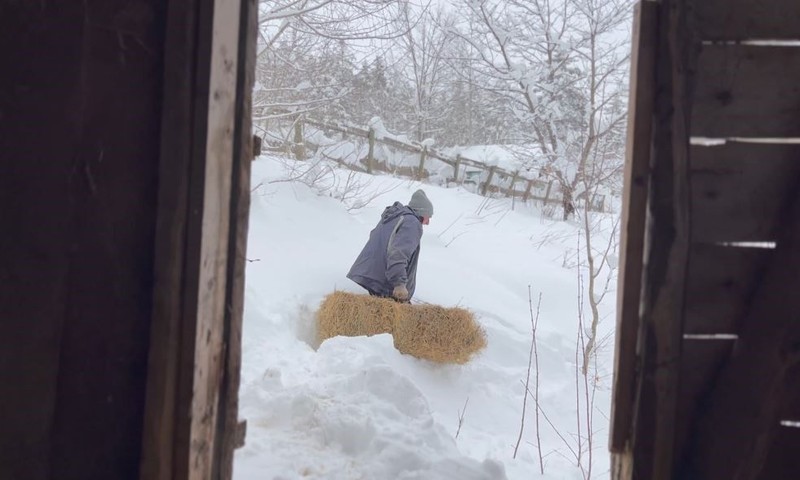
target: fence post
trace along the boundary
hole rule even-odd
[[[373,174],[374,162],[374,156],[375,134],[375,130],[370,126],[368,137],[368,146],[367,167],[367,171],[369,174]]]
[[[457,153],[454,169],[454,183],[458,183],[458,176],[461,163],[461,155]]]
[[[497,167],[496,166],[492,166],[489,170],[489,174],[487,179],[483,185],[482,192],[482,196],[486,196],[489,187],[493,178],[495,171]]]
[[[600,194],[600,199],[599,212],[601,213],[605,213],[605,205],[606,195],[602,194],[601,196]]]
[[[263,141],[261,137],[257,135],[253,135],[252,137],[253,141],[253,159],[254,159],[258,157],[262,154],[262,143]]]
[[[305,148],[303,138],[303,127],[302,122],[299,118],[295,123],[294,142],[293,148],[294,150],[295,158],[298,160],[305,160]]]
[[[426,159],[427,153],[427,147],[423,147],[420,156],[420,161],[417,174],[417,179],[421,181],[424,177],[424,164]]]
[[[530,196],[530,194],[533,184],[533,180],[529,179],[527,183],[527,186],[525,191],[523,195],[523,202],[527,202]]]
[[[509,189],[509,195],[513,198],[515,198],[515,184],[519,176],[519,171],[515,171],[512,177],[512,178]]]
[[[551,180],[548,184],[543,202],[543,206],[546,206],[549,200],[551,189],[553,182],[553,180]]]

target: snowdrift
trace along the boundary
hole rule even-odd
[[[245,445],[235,453],[234,480],[532,480],[583,480],[591,456],[592,478],[609,479],[607,447],[614,344],[614,295],[602,303],[599,338],[607,338],[592,369],[588,394],[592,409],[586,410],[584,382],[575,382],[579,276],[586,278],[585,263],[578,263],[579,224],[558,221],[542,214],[538,203],[481,197],[464,188],[445,188],[385,175],[372,176],[321,163],[316,168],[327,176],[314,185],[308,163],[264,155],[252,164],[253,191],[248,234],[240,414],[248,423]],[[335,337],[318,344],[316,316],[322,302],[333,292],[366,293],[345,276],[386,206],[406,199],[423,187],[438,211],[423,235],[414,302],[470,309],[486,333],[486,347],[465,364],[437,363],[399,352],[392,333]],[[519,439],[532,334],[530,287],[543,298],[537,332],[539,369],[531,369],[531,382],[539,381],[538,403],[529,397],[519,452],[514,457],[515,443]],[[614,218],[608,214],[596,244],[604,243]],[[355,183],[365,187],[353,193],[346,188]],[[537,444],[543,447],[543,460],[538,457]],[[580,466],[573,453],[583,452]],[[535,421],[537,411],[543,414],[540,425]],[[584,298],[583,312],[589,312],[588,300]]]
[[[486,334],[470,311],[460,308],[448,308],[426,304],[422,305],[404,304],[388,299],[337,291],[326,297],[317,313],[318,342],[337,336],[370,336],[383,333],[392,333],[395,348],[402,353],[439,363],[464,364],[486,347]]]

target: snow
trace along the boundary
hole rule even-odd
[[[407,135],[401,134],[392,134],[385,126],[382,119],[379,117],[372,117],[367,125],[368,128],[372,128],[375,132],[376,139],[389,139],[410,145],[413,144]]]
[[[520,147],[513,148],[500,145],[474,145],[470,146],[459,146],[442,149],[442,153],[455,157],[457,153],[463,157],[483,163],[490,166],[496,166],[510,172],[514,172],[523,168],[525,156],[515,150],[520,150]],[[534,147],[530,146],[526,151],[533,151]]]
[[[577,225],[545,219],[535,208],[517,204],[512,212],[510,201],[486,199],[459,188],[444,188],[391,177],[356,174],[355,182],[380,184],[354,207],[341,200],[346,194],[285,180],[298,169],[293,161],[263,156],[253,163],[253,191],[248,242],[240,416],[248,421],[246,444],[236,453],[235,480],[304,479],[572,479],[583,478],[569,448],[577,448],[575,353],[577,325],[578,271],[576,267]],[[450,306],[460,305],[476,313],[488,336],[487,350],[465,366],[439,365],[398,353],[389,335],[333,339],[315,345],[313,314],[323,297],[335,289],[362,293],[361,289],[344,277],[384,207],[396,200],[404,202],[421,186],[434,204],[436,213],[423,236],[415,300]],[[540,433],[546,475],[539,475],[533,401],[529,398],[523,438],[516,460],[512,457],[519,430],[531,337],[528,284],[536,297],[542,291],[541,313],[537,332],[540,369],[540,403],[559,434],[540,418]],[[592,423],[594,432],[592,478],[608,478],[607,420],[610,410],[610,368],[613,345],[606,345],[599,355],[598,388]],[[601,336],[613,333],[613,294],[602,308]],[[330,168],[328,174],[340,177],[339,189],[353,173]],[[457,439],[458,417],[466,402],[464,420]]]

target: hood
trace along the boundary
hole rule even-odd
[[[395,202],[393,205],[386,207],[384,211],[381,216],[381,223],[386,223],[391,221],[403,215],[411,215],[416,217],[415,213],[411,209],[399,202]]]

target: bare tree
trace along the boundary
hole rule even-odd
[[[455,24],[455,17],[442,8],[428,11],[419,18],[415,16],[412,8],[407,5],[402,10],[400,22],[406,31],[397,41],[405,68],[401,70],[406,80],[413,88],[412,104],[414,132],[417,141],[422,141],[432,134],[431,127],[436,121],[445,117],[446,95],[449,89],[449,83],[444,71],[449,67],[445,59],[449,41],[449,32]]]
[[[314,37],[342,40],[391,39],[403,34],[405,30],[393,21],[398,15],[398,10],[409,2],[400,0],[260,0],[259,33],[262,49],[270,49],[285,32],[293,30],[313,35]]]
[[[605,143],[618,144],[612,137],[620,135],[625,119],[625,75],[628,65],[627,37],[619,35],[629,16],[629,0],[466,0],[469,29],[463,28],[458,35],[472,46],[476,61],[472,63],[483,87],[508,101],[509,115],[523,125],[522,133],[529,152],[529,167],[538,168],[542,176],[555,180],[560,187],[565,220],[574,213],[579,186],[586,181],[599,182],[604,178],[588,179],[589,165],[598,149]],[[622,163],[622,151],[617,153],[617,174]]]
[[[563,219],[579,215],[582,245],[579,249],[585,256],[588,304],[591,316],[581,337],[583,354],[579,356],[581,375],[588,375],[590,361],[597,346],[601,304],[609,292],[615,274],[612,259],[616,254],[618,220],[610,221],[608,216],[594,213],[597,198],[608,197],[619,188],[623,162],[626,109],[626,78],[629,56],[626,36],[622,30],[627,24],[630,3],[626,0],[466,0],[469,28],[462,26],[459,36],[472,46],[477,59],[473,64],[484,86],[509,102],[510,112],[527,130],[526,143],[516,150],[529,152],[528,167],[538,168],[540,175],[557,183],[562,197]]]
[[[575,358],[575,379],[577,436],[577,465],[585,480],[591,480],[594,460],[594,426],[595,396],[597,388],[597,374],[596,370],[597,348],[588,348],[583,306],[584,288],[583,277],[579,268],[578,270],[578,319]],[[590,364],[596,368],[592,373],[587,369]]]
[[[583,180],[585,201],[578,209],[583,245],[578,247],[579,257],[582,249],[586,262],[587,280],[587,298],[590,309],[591,319],[586,334],[586,343],[583,357],[582,372],[585,376],[589,369],[589,363],[595,352],[598,342],[598,329],[601,319],[599,307],[612,290],[612,282],[616,279],[618,246],[619,216],[611,216],[606,214],[593,212],[591,204],[604,184],[591,182]],[[591,163],[592,168],[603,169],[603,159],[598,159]],[[592,171],[585,178],[592,178],[596,173]]]
[[[254,94],[254,125],[271,140],[285,142],[287,125],[306,114],[340,115],[347,110],[344,103],[351,92],[355,66],[361,60],[354,53],[352,42],[366,43],[392,40],[404,34],[408,27],[395,20],[408,3],[404,0],[260,0],[259,37],[256,83]],[[409,18],[410,25],[415,25],[415,17],[413,12]]]
[[[352,70],[346,49],[342,43],[319,38],[294,30],[289,30],[268,49],[263,50],[256,67],[257,84],[254,93],[254,125],[271,134],[266,137],[268,141],[287,141],[291,134],[292,123],[304,115],[330,107],[346,97]],[[283,125],[283,130],[271,127]]]

